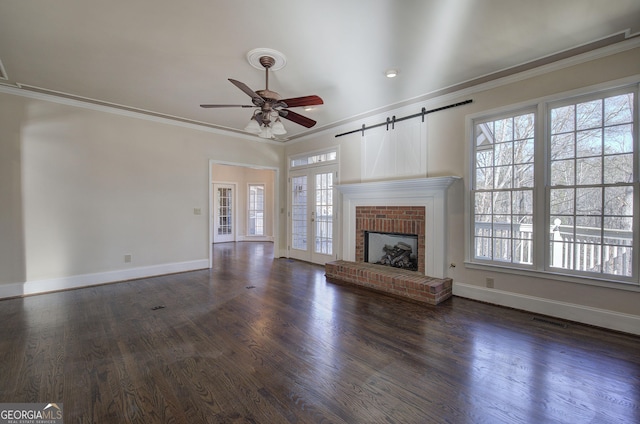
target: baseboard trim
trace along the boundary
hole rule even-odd
[[[247,242],[245,241],[254,242],[252,241],[259,242],[274,242],[274,237],[272,236],[237,236],[236,241],[241,242]]]
[[[51,279],[47,279],[0,285],[0,299],[25,296],[78,288],[129,280],[156,276],[161,275],[204,269],[209,267],[209,259],[171,263],[158,265],[97,273],[70,276]]]
[[[530,312],[608,329],[632,334],[640,335],[640,316],[616,312],[597,308],[509,292],[472,285],[464,283],[453,282],[453,295]]]

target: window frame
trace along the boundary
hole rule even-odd
[[[537,111],[535,107],[527,107],[511,110],[513,111],[505,111],[495,114],[487,115],[482,118],[472,120],[472,126],[471,130],[473,147],[471,150],[471,163],[470,192],[471,197],[470,226],[471,229],[470,252],[476,251],[474,242],[475,238],[475,206],[473,203],[473,198],[475,193],[483,190],[475,188],[476,182],[475,163],[477,148],[475,133],[475,129],[476,125],[484,123],[492,122],[529,114],[533,114],[535,120],[533,137],[534,141],[534,149],[538,130],[537,125],[538,121],[537,116]],[[475,258],[475,254],[470,254],[470,258],[474,262],[499,266],[506,266],[521,269],[533,269],[536,262],[536,253],[534,249],[531,253],[532,257],[532,264],[522,263],[514,263],[512,258],[511,262],[497,260],[481,259]],[[523,189],[532,191],[533,200],[532,221],[533,228],[537,228],[535,220],[536,213],[535,184],[537,172],[535,159],[536,155],[534,151],[534,182],[533,187]],[[513,187],[509,189],[496,189],[495,186],[492,190],[484,189],[490,192],[506,192],[523,191]],[[508,240],[513,241],[515,237],[511,236]],[[511,246],[511,255],[513,256],[513,246]],[[535,230],[531,235],[535,238]],[[496,240],[493,235],[490,240]],[[494,173],[492,180],[496,177]],[[503,141],[498,144],[504,144]],[[508,215],[513,216],[511,212]],[[533,247],[536,244],[532,242]]]
[[[294,170],[327,165],[338,163],[339,154],[338,147],[335,146],[330,148],[292,155],[288,157],[289,171]],[[302,160],[306,163],[295,163]],[[333,158],[327,157],[329,156],[333,156]]]
[[[266,209],[265,194],[266,188],[264,183],[247,183],[247,237],[265,237],[265,207]],[[251,224],[252,219],[251,215],[252,211],[262,211],[262,234],[250,234]],[[252,187],[257,187],[262,188],[263,193],[262,198],[262,209],[252,209]]]
[[[554,95],[467,116],[466,121],[467,139],[470,147],[467,151],[467,171],[468,181],[465,204],[468,218],[465,230],[465,266],[469,268],[503,272],[541,278],[636,291],[640,291],[640,266],[638,255],[640,244],[640,237],[636,235],[640,226],[640,84],[637,76],[606,83]],[[633,220],[634,236],[632,247],[632,276],[628,277],[551,267],[550,231],[544,231],[551,226],[551,211],[549,207],[551,185],[550,176],[550,158],[551,110],[563,104],[569,105],[612,96],[630,91],[634,94],[633,129],[633,180],[631,184],[633,188]],[[534,156],[533,231],[532,237],[533,251],[532,265],[490,261],[475,258],[475,208],[474,199],[475,185],[476,149],[475,126],[480,123],[498,120],[502,117],[515,116],[529,110],[535,110]],[[600,216],[606,216],[604,210]]]

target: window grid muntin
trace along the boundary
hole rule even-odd
[[[474,122],[474,143],[473,200],[474,210],[472,214],[474,231],[472,246],[474,259],[499,263],[508,263],[518,266],[530,266],[533,262],[532,238],[533,234],[533,206],[535,111],[529,110]],[[514,204],[513,193],[529,193],[530,203],[528,210],[523,210]],[[516,178],[516,170],[526,170],[531,175],[527,178]],[[478,208],[477,198],[483,198],[484,207]],[[487,196],[490,200],[487,207]],[[479,162],[484,166],[477,166]]]
[[[633,201],[638,198],[633,194],[636,169],[633,165],[637,143],[633,141],[637,99],[633,89],[622,91],[611,91],[549,105],[549,131],[548,138],[551,142],[548,159],[550,184],[547,208],[551,229],[548,235],[547,269],[580,274],[604,274],[630,278],[634,277],[633,248],[637,241],[633,241]],[[627,213],[612,213],[606,209],[611,202],[607,202],[607,192],[622,187],[631,192],[631,204],[627,209]],[[573,208],[558,214],[552,202],[556,193],[562,191],[573,194]],[[607,106],[614,99],[629,100],[630,113],[624,113],[621,119],[613,119]],[[626,158],[628,171],[626,181],[606,179],[612,174],[615,158]],[[554,141],[559,138],[573,139],[572,153],[554,158]],[[607,228],[605,223],[630,221],[632,227],[626,230],[632,240],[619,239],[617,243],[613,242],[615,233],[621,234],[621,229]],[[600,142],[599,148],[589,154],[582,154],[580,143],[583,133]],[[570,180],[557,179],[555,174],[563,163],[571,167],[572,176]],[[598,167],[590,169],[586,176],[582,176],[580,163],[586,163],[584,158],[590,158],[593,163],[599,163]],[[588,107],[599,118],[588,120],[586,125],[578,112]],[[556,126],[554,121],[561,110],[572,111],[562,118],[568,121]],[[622,140],[618,140],[621,148],[615,149],[615,133],[622,129]],[[588,202],[581,201],[580,193],[592,193]],[[599,228],[579,224],[596,222],[594,216],[599,219]],[[618,250],[622,251],[622,259],[613,264],[618,256]],[[557,254],[562,246],[562,255]],[[599,138],[593,138],[599,133]]]

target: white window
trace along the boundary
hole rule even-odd
[[[638,144],[637,85],[546,104],[535,105],[533,109],[473,120],[474,145],[471,202],[472,226],[470,246],[470,260],[474,263],[585,277],[592,279],[638,284],[638,214],[639,196],[638,169],[640,162],[640,149]]]
[[[263,184],[249,184],[248,219],[248,235],[257,236],[264,235],[264,211],[265,207],[264,194],[265,189]]]
[[[290,168],[294,168],[317,164],[323,164],[326,162],[337,162],[337,150],[331,150],[328,151],[311,153],[290,158]]]
[[[625,277],[632,277],[633,266],[632,262],[634,243],[633,226],[634,190],[634,157],[638,155],[637,145],[634,141],[634,92],[628,91],[621,93],[609,93],[593,98],[586,98],[566,104],[552,104],[549,110],[549,199],[547,210],[552,227],[550,233],[549,264],[551,268]]]
[[[473,194],[474,214],[474,258],[489,261],[523,264],[532,264],[533,203],[534,171],[534,146],[535,112],[525,112],[488,121],[475,122],[475,173]]]

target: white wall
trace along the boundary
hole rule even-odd
[[[24,108],[21,104],[2,100],[0,99],[0,284],[5,284],[25,281],[26,275],[26,269],[24,251],[22,191],[21,158],[21,127],[24,114]]]
[[[0,92],[0,110],[4,112],[0,129],[0,154],[5,178],[0,179],[0,221],[1,239],[0,297],[45,291],[142,276],[208,267],[209,163],[211,159],[278,169],[282,160],[282,146],[228,137],[212,132],[146,119]],[[194,208],[201,208],[203,215],[194,215]],[[132,255],[132,262],[125,262],[125,255]]]
[[[369,125],[385,121],[387,116],[395,115],[399,117],[419,112],[424,105],[428,109],[473,99],[471,104],[427,115],[427,127],[426,146],[427,176],[462,176],[465,180],[455,183],[448,191],[448,239],[447,262],[456,264],[455,268],[448,269],[448,275],[454,279],[454,293],[481,300],[624,331],[640,333],[640,292],[623,290],[549,279],[475,269],[465,266],[465,226],[469,220],[464,208],[468,184],[468,156],[471,146],[466,127],[468,115],[530,101],[536,99],[625,78],[640,82],[640,46],[605,57],[592,59],[582,63],[565,63],[564,68],[550,66],[529,72],[517,78],[506,79],[499,83],[488,84],[412,106],[411,112],[393,111],[320,134],[287,146],[285,154],[290,155],[331,145],[340,145],[341,183],[357,183],[363,181],[360,163],[363,139],[360,132],[335,139],[336,134],[359,128],[363,123]],[[495,290],[486,289],[484,282],[488,276],[495,280]]]

